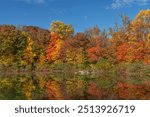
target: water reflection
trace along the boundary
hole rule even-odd
[[[109,75],[99,76],[84,76],[60,74],[56,75],[48,75],[42,76],[44,75],[35,74],[37,75],[15,75],[17,76],[9,75],[6,76],[2,75],[0,77],[0,99],[4,99],[15,100],[19,99],[24,100],[22,99],[29,100],[45,100],[43,99],[50,100],[70,99],[75,100],[79,99],[90,100],[99,100],[126,99],[150,99],[150,80],[145,78],[135,77],[118,77]]]

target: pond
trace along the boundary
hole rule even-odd
[[[115,76],[107,74],[108,75],[75,75],[62,73],[52,74],[39,73],[37,74],[25,74],[11,75],[13,74],[5,75],[7,74],[0,75],[0,99],[3,100],[134,100],[145,99],[149,100],[150,98],[150,78],[148,77],[142,77],[137,75],[135,76]]]

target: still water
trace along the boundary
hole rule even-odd
[[[31,74],[25,75],[27,74],[13,75],[0,75],[0,99],[3,100],[61,100],[79,100],[83,99],[84,100],[116,100],[121,99],[125,100],[127,99],[131,100],[138,99],[150,99],[150,78],[146,77],[136,76],[120,76],[104,75],[100,76],[92,75],[89,76],[65,74],[58,73],[57,75],[48,74],[44,75],[42,73],[40,74]]]

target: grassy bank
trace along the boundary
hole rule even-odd
[[[144,75],[150,76],[150,66],[149,64],[145,64],[140,62],[128,63],[124,63],[114,64],[111,62],[105,59],[101,59],[96,63],[85,63],[81,64],[63,63],[56,63],[50,64],[46,63],[42,65],[39,64],[29,65],[22,67],[19,68],[14,65],[6,66],[0,66],[0,72],[3,73],[9,74],[14,73],[34,73],[38,72],[43,73],[68,73],[82,75],[98,74],[100,75],[110,73],[108,74],[117,75],[137,75],[137,74],[141,76]]]

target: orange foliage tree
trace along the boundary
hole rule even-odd
[[[141,42],[128,42],[126,43],[121,44],[123,45],[118,46],[117,51],[117,60],[122,61],[129,62],[142,61],[144,60],[146,56],[145,57],[146,53],[145,55],[146,52],[145,43]]]
[[[97,62],[101,56],[102,49],[98,46],[94,47],[92,47],[87,50],[88,54],[89,61],[92,62]]]
[[[52,22],[50,30],[51,32],[51,36],[50,41],[46,50],[46,57],[48,61],[53,62],[59,62],[60,58],[60,53],[62,46],[64,42],[64,40],[66,40],[73,35],[73,31],[74,33],[72,26],[70,25],[64,24],[63,22],[55,21],[57,22]]]
[[[96,26],[92,28],[90,28],[90,29],[86,31],[86,33],[89,38],[89,48],[87,50],[87,54],[89,62],[96,62],[101,58],[106,58],[108,57],[107,53],[107,49],[108,43],[107,34],[105,30],[101,32],[99,28]]]
[[[51,39],[46,50],[46,56],[47,60],[51,61],[52,62],[53,62],[59,59],[59,54],[62,43],[62,41],[58,39],[58,37],[56,33],[52,32],[51,35]]]

